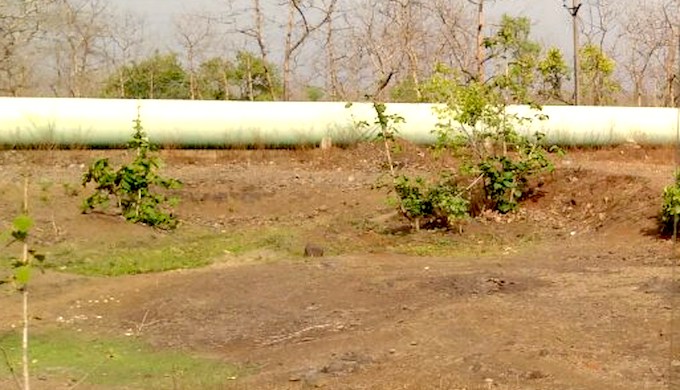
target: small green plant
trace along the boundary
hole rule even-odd
[[[469,201],[464,197],[464,192],[460,190],[454,178],[442,175],[436,183],[431,183],[420,177],[412,178],[407,175],[399,173],[394,162],[393,153],[400,151],[400,146],[396,141],[399,132],[398,125],[404,123],[404,118],[396,114],[387,114],[387,106],[383,103],[374,101],[372,105],[376,115],[373,123],[363,121],[356,124],[359,129],[369,129],[365,132],[375,134],[374,139],[383,143],[385,162],[384,166],[389,176],[389,182],[380,186],[387,186],[390,192],[394,193],[397,206],[401,215],[410,221],[413,228],[417,231],[423,226],[434,226],[451,227],[457,224],[460,229],[460,222],[466,218],[468,214]]]
[[[157,190],[169,190],[181,188],[181,182],[175,179],[162,177],[157,172],[162,161],[153,153],[156,148],[149,140],[142,126],[141,120],[138,115],[134,122],[134,134],[128,145],[129,149],[135,152],[135,157],[132,162],[115,169],[106,158],[95,161],[83,176],[81,185],[86,186],[91,182],[95,182],[95,192],[84,200],[83,207],[83,212],[88,212],[99,208],[106,209],[112,198],[123,216],[129,221],[135,223],[140,223],[163,229],[174,229],[178,223],[177,219],[167,207],[176,203],[177,199],[169,197]]]
[[[435,109],[439,119],[437,126],[433,131],[437,138],[436,149],[439,153],[449,151],[459,160],[459,167],[455,176],[448,169],[437,172],[437,179],[429,181],[397,174],[391,153],[398,130],[397,126],[405,121],[397,115],[387,115],[385,104],[373,102],[376,115],[374,124],[378,129],[376,138],[384,142],[387,165],[391,179],[391,190],[395,193],[401,214],[411,221],[413,227],[418,231],[422,225],[434,226],[461,227],[461,223],[470,215],[489,209],[504,213],[515,211],[529,192],[534,177],[545,172],[550,172],[555,168],[547,154],[558,149],[544,146],[544,136],[539,133],[529,136],[521,134],[518,129],[534,120],[545,119],[538,106],[532,105],[535,111],[533,116],[525,117],[507,111],[507,102],[510,96],[517,100],[525,95],[517,85],[511,84],[507,78],[492,79],[489,84],[473,81],[460,83],[454,73],[440,65],[423,89],[429,97],[443,103]],[[359,126],[368,127],[369,123],[360,121]]]
[[[546,147],[543,133],[537,133],[532,136],[523,135],[517,130],[533,121],[546,119],[539,106],[533,105],[534,115],[529,117],[507,112],[507,95],[513,95],[518,86],[508,84],[508,79],[493,80],[488,84],[472,81],[465,85],[458,83],[455,77],[446,78],[452,73],[444,71],[433,78],[427,90],[436,91],[438,96],[445,96],[444,105],[435,110],[440,120],[434,132],[437,137],[437,149],[442,150],[449,150],[462,161],[460,171],[461,177],[468,177],[471,183],[467,188],[471,190],[481,186],[482,195],[477,204],[472,205],[474,210],[492,209],[502,213],[508,213],[517,209],[521,200],[527,195],[532,178],[544,172],[550,172],[555,168],[547,154],[559,150],[554,147]]]
[[[412,179],[402,174],[395,182],[395,191],[403,206],[405,216],[413,221],[415,229],[419,230],[422,225],[450,227],[457,225],[460,231],[462,227],[461,222],[468,217],[470,202],[453,178],[445,178],[432,185],[420,177]]]
[[[70,197],[76,197],[79,195],[80,189],[78,185],[67,182],[63,182],[62,185],[63,190],[64,194]]]
[[[662,206],[660,216],[660,229],[662,234],[667,235],[677,235],[677,230],[676,232],[677,225],[680,220],[680,169],[675,172],[675,183],[664,188]]]
[[[29,214],[28,205],[28,178],[26,177],[24,183],[24,198],[21,213],[13,221],[11,230],[3,234],[9,241],[5,246],[9,246],[17,244],[21,246],[21,255],[10,259],[10,266],[11,270],[10,275],[0,280],[0,284],[11,284],[22,296],[23,327],[22,336],[22,361],[23,385],[21,385],[9,361],[7,363],[11,370],[18,388],[25,390],[30,390],[29,357],[29,314],[28,287],[34,265],[40,266],[45,261],[45,256],[29,246],[29,234],[34,222]],[[2,351],[6,359],[6,352]]]

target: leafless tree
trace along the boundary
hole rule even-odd
[[[670,106],[676,106],[680,101],[680,61],[680,0],[665,0],[662,9],[665,31],[664,38],[663,63],[664,72],[663,81],[663,100],[665,105]]]
[[[656,6],[657,4],[643,0],[631,5],[625,19],[622,24],[622,34],[627,44],[623,47],[626,59],[621,61],[629,76],[633,87],[633,99],[638,106],[642,106],[644,97],[650,80],[649,75],[655,66],[654,59],[657,52],[663,49],[665,42],[666,28],[661,8]]]
[[[198,67],[206,52],[211,45],[214,37],[212,20],[208,17],[195,14],[186,14],[179,17],[175,20],[175,28],[178,40],[183,48],[186,59],[186,64],[189,76],[189,83],[190,97],[192,100],[200,98],[198,84],[197,75]]]
[[[624,9],[633,2],[620,2],[609,0],[584,0],[580,15],[582,20],[581,27],[581,33],[586,39],[587,43],[594,44],[598,46],[602,49],[615,47],[616,42],[616,33],[617,20],[619,20]]]
[[[346,58],[345,53],[339,53],[336,49],[336,34],[341,34],[352,27],[346,26],[342,28],[335,22],[341,19],[334,9],[325,26],[325,34],[323,44],[325,48],[325,60],[323,64],[325,68],[326,76],[326,88],[331,97],[337,99],[347,99],[347,94],[343,84],[340,80],[340,71],[339,62]]]
[[[293,62],[298,52],[310,37],[315,32],[331,21],[336,6],[337,0],[312,1],[296,0],[287,0],[288,16],[285,31],[285,38],[283,58],[283,100],[289,100],[291,96],[291,83]]]
[[[118,96],[122,98],[126,96],[125,84],[127,80],[125,78],[124,66],[136,59],[140,57],[142,48],[144,41],[144,20],[138,16],[128,13],[124,13],[114,20],[109,26],[107,37],[105,39],[107,66],[107,73],[118,78],[117,82]]]
[[[435,20],[432,24],[432,30],[437,32],[436,36],[441,43],[436,55],[437,59],[447,62],[453,67],[472,78],[484,80],[484,65],[485,57],[483,45],[485,20],[484,15],[483,0],[478,3],[469,0],[468,2],[444,0],[434,0],[431,5]],[[471,5],[475,9],[469,9]]]
[[[254,40],[262,59],[267,83],[271,95],[274,100],[279,98],[273,79],[272,70],[270,67],[270,51],[266,35],[265,13],[260,0],[251,0],[249,7],[241,8],[237,7],[238,4],[245,4],[244,0],[231,0],[227,2],[229,18],[245,18],[252,17],[252,25],[246,25],[235,24],[229,20],[226,23],[230,29],[234,29],[236,32]]]
[[[105,0],[59,0],[54,4],[53,17],[51,23],[53,29],[48,36],[54,43],[54,53],[57,78],[53,84],[53,90],[56,95],[60,95],[62,90],[70,97],[79,97],[93,94],[96,89],[96,80],[98,72],[105,69],[107,60],[105,44],[109,34],[109,2]]]
[[[484,6],[485,0],[467,0],[476,7],[477,11],[476,45],[476,72],[475,76],[478,80],[483,81],[485,80],[484,69],[485,56],[484,39],[485,13]]]
[[[14,96],[19,96],[24,90],[30,86],[33,68],[32,62],[35,58],[37,40],[44,34],[46,13],[44,11],[49,4],[51,0],[35,0],[30,2],[21,0],[3,0],[0,4],[0,94]]]

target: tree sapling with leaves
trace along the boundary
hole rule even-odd
[[[11,284],[22,296],[22,370],[23,384],[19,381],[10,362],[6,362],[10,368],[19,389],[30,390],[29,353],[29,292],[28,287],[34,266],[40,267],[45,260],[45,256],[29,246],[29,233],[34,223],[29,214],[28,205],[28,178],[26,177],[24,181],[24,198],[21,213],[13,221],[11,230],[2,234],[3,239],[9,240],[5,246],[17,245],[21,245],[21,255],[10,259],[11,272],[9,276],[0,280],[0,284]],[[8,356],[4,354],[5,360]]]
[[[171,190],[181,188],[181,183],[178,179],[161,177],[157,172],[161,164],[159,157],[153,153],[157,149],[149,140],[142,126],[141,120],[138,115],[134,122],[134,134],[128,145],[129,150],[135,152],[135,157],[131,163],[122,165],[119,169],[114,169],[107,158],[95,161],[83,176],[82,183],[84,187],[91,182],[95,182],[95,192],[86,199],[83,204],[83,212],[89,212],[98,208],[106,208],[112,199],[122,215],[129,221],[163,229],[174,229],[178,223],[177,217],[167,208],[176,202],[177,198],[167,196],[157,190]]]

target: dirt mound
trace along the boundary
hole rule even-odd
[[[573,226],[581,232],[603,231],[631,229],[637,234],[641,232],[652,234],[657,230],[657,216],[660,208],[661,192],[653,186],[650,178],[625,174],[611,174],[595,170],[566,168],[558,170],[543,183],[525,204],[537,220],[559,227],[567,225]]]

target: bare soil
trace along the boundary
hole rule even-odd
[[[517,216],[490,215],[469,224],[462,235],[455,232],[403,233],[403,222],[392,216],[383,190],[373,188],[381,172],[379,148],[367,144],[344,150],[163,151],[166,173],[185,182],[178,212],[186,226],[198,226],[219,231],[275,227],[299,233],[299,257],[261,250],[203,268],[111,278],[77,276],[52,270],[35,278],[32,291],[34,327],[58,326],[113,335],[129,333],[158,348],[172,348],[255,368],[254,373],[229,382],[224,388],[253,389],[296,389],[320,387],[334,389],[661,389],[670,387],[673,280],[672,244],[656,235],[656,219],[663,187],[672,181],[674,150],[628,146],[601,150],[571,150]],[[20,206],[22,173],[31,173],[31,206],[37,221],[36,235],[42,246],[68,241],[105,249],[105,242],[133,239],[152,240],[160,233],[105,215],[81,215],[78,208],[84,194],[77,187],[85,164],[102,155],[123,159],[122,151],[45,151],[0,151],[0,223],[4,228]],[[428,244],[436,240],[459,241],[460,252],[415,255],[400,249],[402,242]],[[399,161],[409,171],[427,173],[437,164],[416,147],[407,146]],[[12,294],[0,295],[0,330],[19,324],[19,298]],[[326,248],[324,257],[301,257],[307,241]],[[49,381],[36,383],[37,388],[60,388]]]

